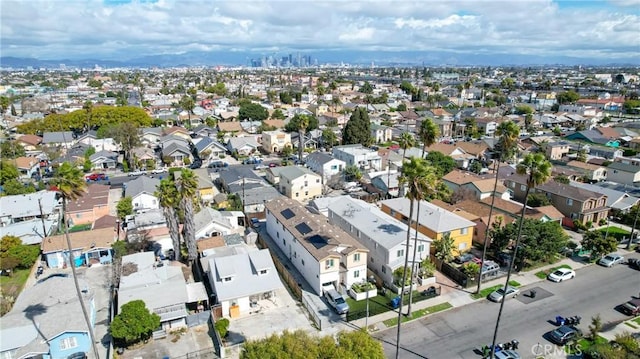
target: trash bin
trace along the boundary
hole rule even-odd
[[[560,326],[564,325],[565,321],[565,319],[561,316],[557,316],[556,319],[556,325]]]
[[[535,290],[531,290],[530,293],[530,298],[535,298],[537,293]]]
[[[396,296],[398,297],[393,298],[390,303],[392,308],[395,309],[399,308],[400,304],[400,296]]]

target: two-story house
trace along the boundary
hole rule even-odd
[[[607,167],[597,165],[579,161],[575,160],[567,163],[566,166],[574,169],[582,173],[585,179],[591,182],[597,182],[606,180],[607,176]]]
[[[87,191],[81,196],[74,200],[70,201],[67,207],[66,218],[70,225],[93,224],[97,219],[109,214],[109,197],[110,185],[94,184],[87,185]]]
[[[276,131],[266,131],[262,133],[262,148],[268,153],[277,153],[281,152],[285,148],[292,148],[291,138],[291,134],[278,130]]]
[[[337,226],[330,224],[324,216],[311,213],[297,201],[286,198],[279,198],[266,203],[266,228],[269,235],[278,246],[289,258],[291,262],[311,286],[316,294],[321,295],[323,286],[332,285],[345,293],[353,284],[366,280],[367,275],[368,251],[363,245]]]
[[[391,141],[393,132],[392,128],[387,126],[374,124],[371,124],[371,136],[375,143],[383,143]]]
[[[627,185],[633,185],[640,182],[640,165],[636,162],[629,162],[625,163],[623,162],[615,161],[607,166],[607,181],[614,182]]]
[[[341,228],[369,250],[368,268],[378,275],[386,284],[393,284],[393,271],[404,265],[405,258],[408,254],[412,259],[414,247],[413,236],[410,248],[406,249],[406,237],[408,226],[396,219],[387,215],[376,206],[348,196],[342,196],[328,205],[328,214],[329,222]],[[420,262],[425,258],[429,258],[431,239],[423,234],[419,234],[416,249],[416,261]]]
[[[334,176],[342,173],[346,166],[346,163],[343,161],[332,157],[330,154],[322,152],[313,152],[307,156],[306,161],[306,166],[316,173],[320,175],[325,183],[329,179]]]
[[[298,166],[286,166],[279,169],[279,179],[277,183],[279,191],[285,196],[301,202],[307,201],[321,195],[323,188],[322,180],[319,175],[304,167]],[[269,168],[273,170],[275,168]]]
[[[570,143],[565,141],[560,141],[558,142],[554,142],[547,144],[545,152],[548,159],[553,160],[559,160],[565,155],[569,153],[570,149]]]
[[[447,235],[453,240],[454,244],[452,255],[458,255],[471,249],[475,223],[438,206],[426,201],[419,201],[420,211],[415,210],[418,204],[414,203],[414,211],[412,220],[412,224],[416,226],[419,232],[434,240],[440,240]],[[381,201],[381,211],[405,223],[408,223],[410,199],[403,197]]]
[[[597,224],[601,219],[606,219],[610,209],[606,204],[607,196],[599,193],[565,184],[554,181],[550,181],[531,189],[531,193],[539,193],[547,196],[555,208],[561,212],[565,217],[563,224],[572,227],[575,220],[583,224],[587,224],[589,222]],[[527,187],[525,176],[512,175],[504,180],[505,185],[511,190],[516,200],[523,202]]]
[[[135,179],[128,182],[125,189],[125,196],[131,197],[134,211],[141,212],[146,210],[159,208],[159,203],[157,197],[154,196],[160,181],[159,179],[146,176],[140,176]]]
[[[333,157],[345,162],[347,166],[356,166],[362,170],[382,170],[382,163],[381,158],[377,151],[366,148],[359,144],[353,145],[334,146],[332,152]]]

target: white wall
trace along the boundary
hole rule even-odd
[[[159,207],[157,198],[149,194],[143,193],[132,199],[133,207],[135,211],[139,211],[149,209],[158,209]]]

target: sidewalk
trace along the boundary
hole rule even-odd
[[[437,279],[437,284],[441,285],[442,291],[440,296],[412,304],[412,311],[422,309],[443,303],[450,303],[453,308],[464,306],[483,299],[472,299],[471,294],[475,293],[475,287],[471,287],[466,289],[461,288],[438,272]],[[577,260],[570,258],[565,258],[557,263],[537,268],[528,272],[512,273],[511,280],[517,281],[523,287],[547,280],[538,278],[535,274],[538,272],[554,268],[565,264],[576,270],[592,265],[592,263]],[[368,318],[369,329],[373,331],[383,330],[388,328],[383,321],[398,317],[398,311],[390,311],[374,316]],[[640,333],[640,325],[635,329],[621,322],[616,328],[610,330],[603,334],[609,335],[613,338],[615,334],[624,331],[635,333]],[[504,285],[505,277],[501,277],[490,281],[485,282],[481,285],[481,289],[499,285]],[[361,328],[365,327],[365,318],[349,322],[351,324]],[[619,247],[619,252],[624,254],[631,253]],[[403,306],[404,311],[407,306]]]

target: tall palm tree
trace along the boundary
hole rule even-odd
[[[439,131],[438,126],[434,123],[432,119],[427,118],[422,121],[418,130],[418,136],[422,144],[422,159],[425,156],[426,148],[434,144],[439,135]]]
[[[412,147],[416,145],[416,140],[413,134],[409,132],[403,132],[398,140],[399,145],[402,150],[403,148],[402,161],[406,160],[405,159],[407,149]]]
[[[408,273],[409,250],[411,238],[411,232],[415,201],[422,197],[422,189],[426,187],[424,181],[425,176],[428,174],[428,167],[426,161],[421,158],[411,157],[408,162],[404,163],[402,173],[399,179],[400,183],[409,187],[409,192],[407,195],[410,201],[407,232],[405,248],[405,258],[401,285],[400,304],[398,311],[398,320],[396,348],[396,358],[399,358],[399,348],[402,319],[402,305],[404,297],[404,286],[406,282]]]
[[[154,195],[158,198],[159,204],[163,211],[163,213],[166,219],[169,232],[174,250],[174,260],[180,261],[181,257],[181,250],[178,218],[176,210],[179,204],[179,199],[177,189],[173,181],[165,177],[160,183]]]
[[[79,168],[75,167],[67,162],[65,162],[59,166],[51,183],[55,186],[62,197],[63,215],[66,215],[68,201],[75,200],[82,196],[87,190],[87,187],[83,173]],[[69,264],[71,268],[76,292],[88,330],[95,358],[99,358],[99,354],[97,348],[92,324],[84,301],[78,281],[75,266],[75,258],[69,234],[67,218],[64,218],[64,227],[65,237],[69,253]]]
[[[302,161],[303,159],[304,145],[304,137],[306,130],[309,125],[310,120],[308,116],[304,115],[300,115],[299,117],[298,128],[298,135],[299,139],[298,150],[298,161]]]
[[[517,151],[517,142],[520,130],[518,125],[511,121],[505,121],[498,126],[495,133],[498,137],[497,146],[499,150],[499,157],[495,160],[494,169],[495,176],[494,187],[491,199],[491,204],[484,236],[483,249],[480,268],[482,267],[486,258],[486,253],[488,246],[489,239],[488,238],[491,225],[491,220],[494,208],[498,179],[498,171],[501,162],[512,159],[515,155]],[[482,270],[478,273],[478,277],[476,293],[479,293],[481,284]]]
[[[175,180],[175,183],[180,200],[179,204],[184,216],[183,236],[187,246],[189,263],[191,263],[197,259],[197,251],[195,235],[195,226],[194,217],[196,210],[197,203],[195,200],[198,187],[198,182],[193,171],[187,169],[183,169]]]
[[[517,254],[520,244],[524,220],[524,216],[526,211],[526,205],[530,191],[533,188],[548,181],[551,176],[552,164],[546,160],[543,154],[536,153],[525,156],[522,162],[517,165],[516,170],[517,174],[526,176],[526,189],[521,214],[519,220],[517,235],[512,257],[508,269],[506,279],[503,290],[506,294],[512,271],[517,258]],[[492,341],[491,358],[493,359],[495,354],[495,346],[501,317],[506,297],[501,301]]]

